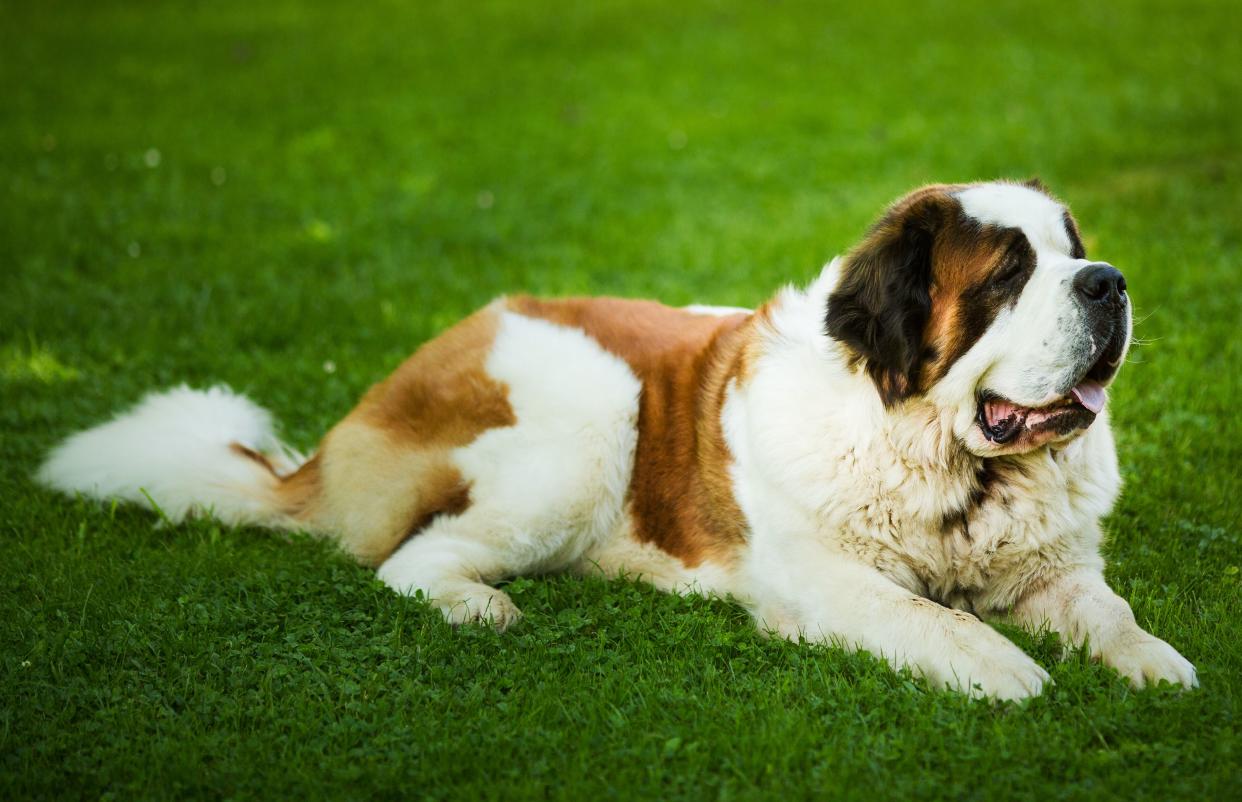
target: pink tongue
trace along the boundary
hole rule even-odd
[[[1105,391],[1102,385],[1097,382],[1088,380],[1083,382],[1072,389],[1071,393],[1080,404],[1092,412],[1097,414],[1103,409],[1105,402]]]
[[[996,399],[988,402],[985,407],[987,420],[990,426],[994,427],[1001,422],[1017,414],[1018,408],[1010,402],[1000,399]]]

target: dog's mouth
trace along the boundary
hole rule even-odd
[[[1087,378],[1072,388],[1068,394],[1047,405],[1036,407],[1024,407],[990,392],[982,393],[978,404],[977,421],[986,439],[999,446],[1012,445],[1025,436],[1033,446],[1057,437],[1061,437],[1089,427],[1104,406],[1106,398],[1105,388],[1099,381]]]

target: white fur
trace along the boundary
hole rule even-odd
[[[966,214],[986,224],[1021,228],[1035,247],[1056,250],[1068,255],[1071,245],[1068,232],[1063,222],[1064,208],[1047,195],[1025,185],[997,182],[975,185],[958,192],[956,196]]]
[[[635,536],[627,517],[611,535],[586,552],[572,568],[579,574],[600,574],[607,577],[623,577],[646,582],[667,592],[725,597],[739,587],[732,566],[705,561],[691,567],[651,542],[640,542]]]
[[[995,532],[971,530],[974,544],[944,543],[939,532],[945,516],[964,505],[972,486],[946,417],[927,404],[895,415],[885,409],[866,378],[851,368],[839,347],[822,333],[822,314],[837,266],[833,263],[806,293],[786,292],[779,300],[765,352],[750,383],[732,391],[724,411],[724,432],[734,458],[735,494],[752,528],[743,587],[731,588],[763,625],[786,636],[831,641],[872,651],[898,666],[910,666],[933,681],[973,693],[1012,699],[1039,692],[1048,675],[1012,644],[973,616],[927,600],[928,595],[953,603],[952,592],[961,585],[976,592],[955,600],[964,608],[1000,606],[990,596],[1012,594],[1013,587],[995,587],[975,573],[989,569],[984,559],[1014,530],[1000,522]],[[1033,562],[1043,541],[1023,542],[1020,550]],[[1054,485],[1047,488],[1049,508],[1067,501]]]
[[[1064,357],[1056,342],[1073,342],[1077,324],[1061,313],[1072,305],[1067,280],[1084,262],[1071,259],[1060,205],[1031,190],[1005,184],[962,193],[967,212],[984,222],[1022,227],[1038,254],[1037,269],[1014,310],[1003,317],[928,395],[886,410],[865,375],[852,365],[843,349],[823,333],[823,313],[840,264],[831,263],[805,293],[787,290],[777,298],[761,358],[748,384],[732,388],[723,412],[723,428],[734,460],[735,495],[753,529],[740,581],[728,590],[749,606],[761,624],[783,635],[831,641],[880,655],[896,666],[908,666],[937,683],[997,698],[1020,698],[1041,692],[1047,673],[982,621],[1014,613],[1020,624],[1053,627],[1075,645],[1089,640],[1095,653],[1137,684],[1166,680],[1189,686],[1197,684],[1193,666],[1162,641],[1140,630],[1126,604],[1103,583],[1099,521],[1115,500],[1121,482],[1106,413],[1074,441],[1012,457],[1004,499],[986,498],[972,513],[968,532],[945,530],[944,522],[968,503],[979,463],[970,442],[978,387],[1005,374],[996,367],[1027,364],[1030,375],[1063,367],[1021,344],[1029,340]],[[1032,379],[1020,370],[1016,396]]]
[[[230,444],[237,443],[269,455],[278,469],[291,470],[301,459],[275,437],[269,413],[223,385],[198,391],[185,386],[148,395],[133,408],[100,425],[72,436],[52,451],[37,475],[41,482],[60,491],[102,499],[122,499],[150,508],[153,502],[172,523],[206,512],[229,524],[267,524],[273,522],[269,493],[276,480],[261,465],[230,450]]]
[[[443,610],[449,622],[485,620],[504,628],[521,615],[508,596],[490,585],[508,576],[566,570],[639,578],[673,592],[726,593],[732,588],[730,569],[709,562],[691,570],[674,557],[633,537],[625,506],[637,439],[638,398],[642,385],[627,365],[579,330],[506,312],[485,368],[492,377],[506,384],[517,425],[489,430],[452,456],[471,488],[472,505],[460,516],[439,519],[406,543],[379,568],[379,578],[401,593],[424,595]]]
[[[1002,309],[981,339],[952,368],[930,393],[941,408],[955,408],[954,431],[976,454],[987,455],[1003,450],[988,441],[974,424],[977,392],[985,388],[1022,406],[1039,407],[1067,394],[1102,343],[1095,343],[1085,323],[1086,311],[1074,299],[1073,279],[1090,261],[1071,257],[1071,243],[1064,222],[1064,207],[1042,193],[1018,184],[999,183],[974,186],[956,194],[966,214],[983,223],[1021,229],[1036,254],[1036,267],[1014,307]],[[1126,343],[1130,335],[1127,315]]]
[[[471,483],[472,504],[461,516],[439,519],[393,554],[379,569],[380,578],[401,593],[421,592],[435,601],[453,621],[487,618],[504,627],[519,615],[508,596],[488,585],[506,576],[561,570],[573,565],[622,526],[622,511],[636,443],[639,382],[627,365],[580,331],[505,312],[486,369],[492,377],[506,384],[517,425],[490,430],[452,455],[464,478]]]
[[[753,311],[747,308],[728,306],[719,306],[696,304],[686,306],[682,307],[685,311],[701,315],[722,317],[737,314],[749,314]]]

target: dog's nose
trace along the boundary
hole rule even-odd
[[[1073,282],[1074,288],[1085,301],[1092,304],[1118,304],[1126,292],[1126,284],[1123,274],[1113,266],[1106,263],[1095,263],[1082,268],[1076,275]]]

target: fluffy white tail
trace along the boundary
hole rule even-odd
[[[38,472],[40,482],[69,494],[79,493],[96,498],[124,500],[158,510],[174,523],[195,515],[209,514],[228,524],[291,525],[290,510],[281,493],[282,478],[298,468],[304,460],[275,437],[269,412],[221,385],[201,392],[183,385],[165,392],[149,394],[134,407],[100,426],[75,434],[54,449]]]

